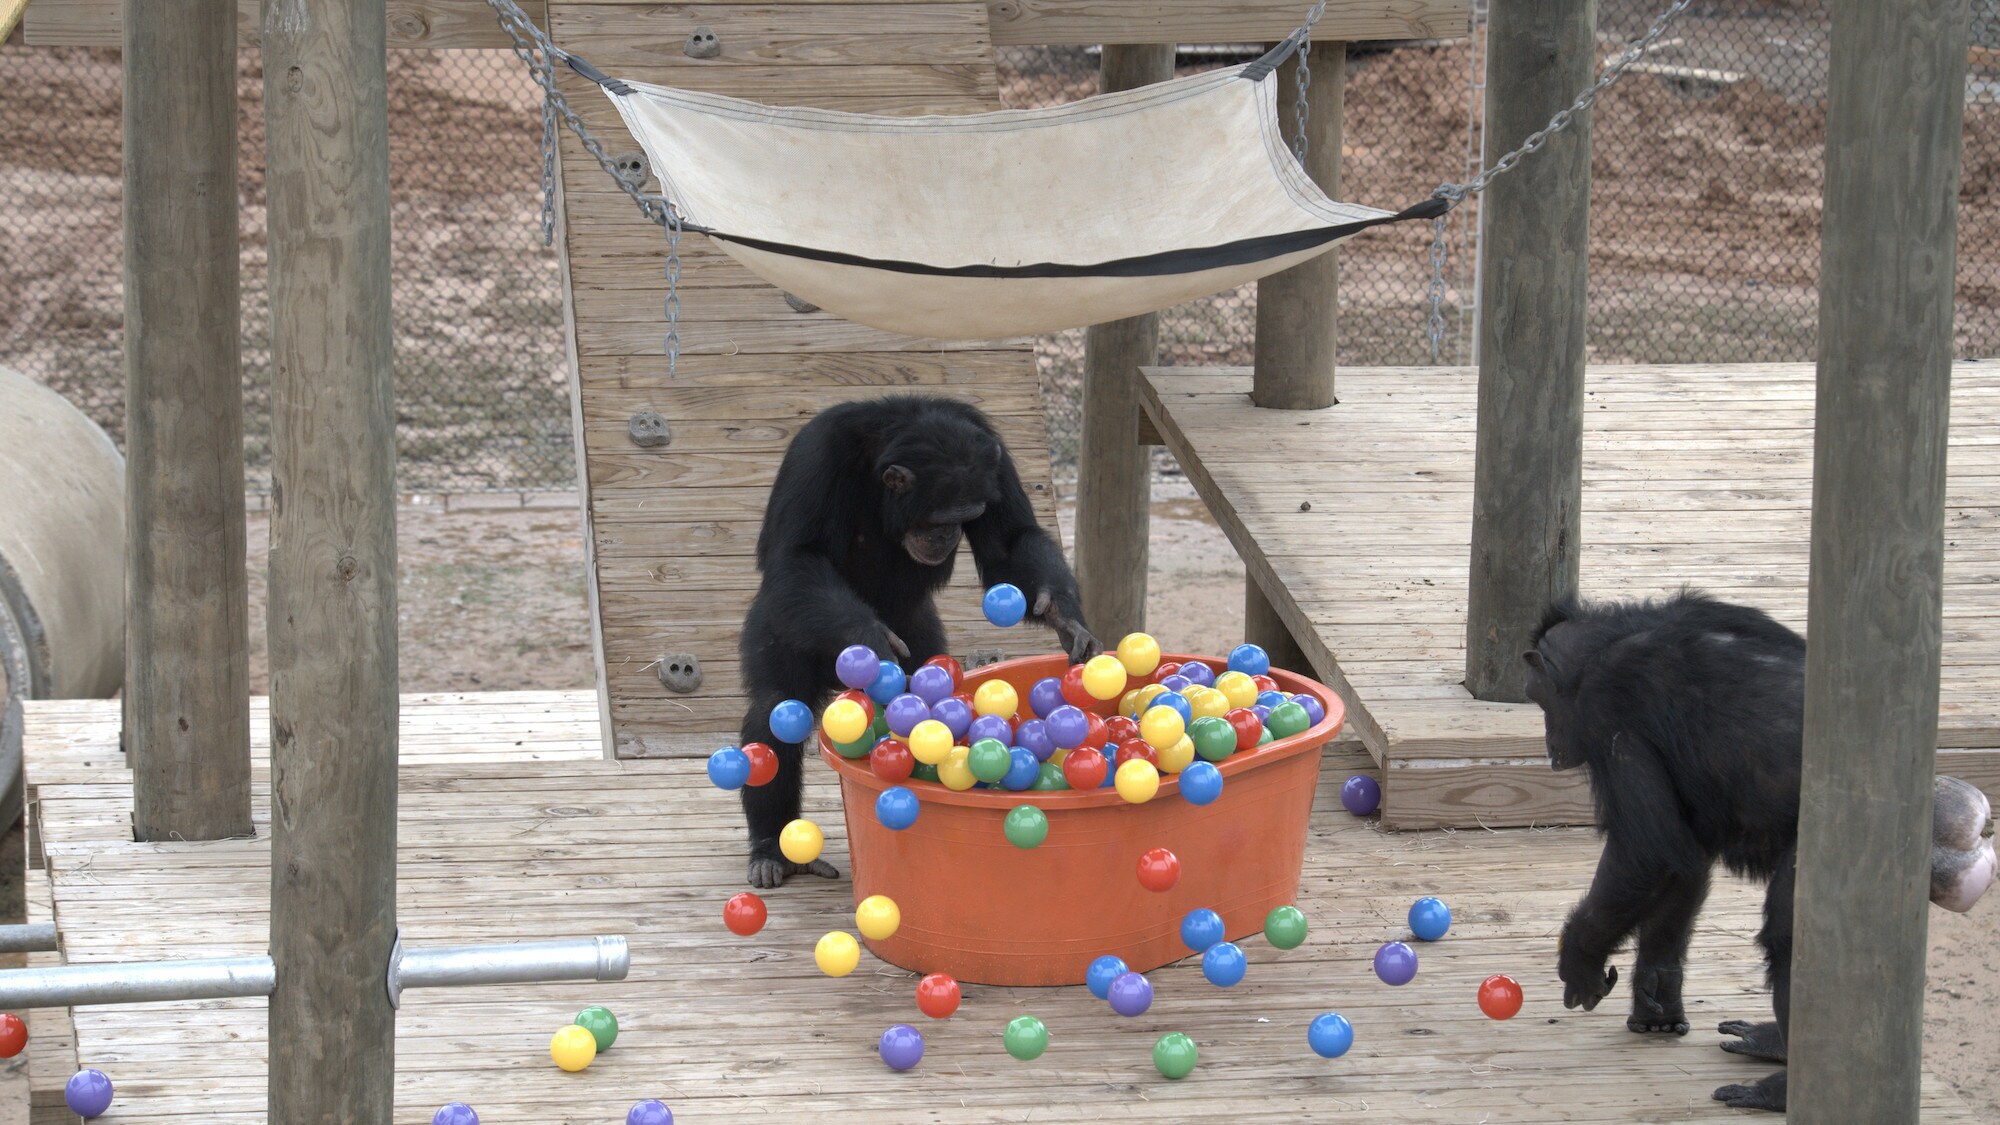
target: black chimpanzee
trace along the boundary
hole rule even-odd
[[[755,553],[762,580],[739,639],[748,706],[740,737],[773,745],[780,769],[772,783],[742,790],[750,838],[749,882],[770,888],[794,873],[838,874],[825,860],[797,866],[777,849],[780,830],[800,813],[803,747],[775,740],[768,725],[772,706],[791,697],[817,708],[839,685],[833,670],[840,649],[859,643],[911,670],[946,650],[946,637],[931,597],[949,580],[961,534],[968,541],[983,584],[1011,583],[1028,595],[1033,618],[1053,628],[1072,660],[1082,661],[1101,650],[1083,622],[1077,583],[1053,539],[1039,526],[1013,460],[988,418],[970,405],[939,397],[895,396],[829,407],[800,430],[785,454],[773,486]]]
[[[1586,605],[1568,599],[1550,607],[1527,654],[1527,695],[1544,710],[1548,754],[1555,770],[1586,766],[1605,846],[1592,885],[1562,930],[1558,957],[1566,1007],[1592,1009],[1618,979],[1606,960],[1629,935],[1637,934],[1631,1031],[1688,1033],[1682,1001],[1683,962],[1716,860],[1735,873],[1769,880],[1759,944],[1765,952],[1776,1023],[1724,1022],[1724,1049],[1781,1063],[1786,1059],[1797,829],[1800,800],[1805,643],[1799,635],[1757,610],[1685,592],[1664,601]],[[1753,1084],[1722,1086],[1713,1095],[1733,1106],[1782,1110],[1787,1096],[1783,1070]]]

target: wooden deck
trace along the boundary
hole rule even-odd
[[[1697,1032],[1682,1040],[1642,1039],[1623,1030],[1621,989],[1595,1014],[1563,1011],[1553,973],[1555,933],[1594,865],[1597,847],[1586,830],[1393,833],[1339,810],[1338,782],[1368,760],[1356,742],[1336,745],[1321,781],[1301,899],[1313,929],[1305,946],[1284,954],[1252,939],[1248,979],[1226,993],[1207,984],[1191,961],[1154,973],[1158,998],[1147,1016],[1121,1021],[1081,989],[970,988],[958,1016],[939,1023],[916,1015],[911,976],[866,958],[856,975],[834,981],[815,971],[810,949],[822,932],[852,926],[849,884],[808,879],[767,895],[772,921],[755,939],[735,939],[719,924],[721,901],[742,886],[741,825],[734,798],[712,789],[697,762],[597,760],[595,700],[587,693],[405,698],[398,911],[408,940],[421,943],[627,933],[633,946],[629,981],[407,993],[399,1019],[397,1121],[420,1122],[447,1099],[471,1101],[489,1125],[615,1122],[640,1097],[662,1097],[682,1122],[851,1119],[871,1122],[1137,1120],[1492,1122],[1740,1120],[1707,1097],[1712,1086],[1762,1075],[1767,1068],[1716,1049],[1715,1021],[1769,1012],[1752,943],[1758,894],[1735,883],[1719,887],[1696,940],[1690,998]],[[129,840],[130,786],[113,741],[117,704],[31,704],[26,755],[38,829],[67,960],[76,962],[255,953],[267,947],[267,772],[258,749],[258,840],[142,845]],[[120,1123],[263,1121],[265,1022],[261,1001],[81,1008],[74,1013],[74,1058],[113,1077]],[[1421,894],[1439,894],[1455,909],[1453,933],[1422,950],[1418,979],[1396,990],[1375,981],[1368,964],[1378,942],[1406,937],[1405,910]],[[580,1075],[560,1073],[545,1054],[549,1035],[587,1003],[609,1004],[623,1023],[618,1045]],[[919,1069],[896,1075],[873,1058],[876,1035],[891,1022],[921,1023],[930,1044]],[[1338,1061],[1319,1060],[1305,1048],[1305,1023],[1327,1009],[1344,1011],[1358,1029],[1355,1050]],[[1516,976],[1528,992],[1523,1014],[1503,1024],[1481,1018],[1473,1000],[1478,981],[1497,971]],[[1201,1067],[1177,1084],[1157,1076],[1149,1060],[1153,1039],[1177,1029],[1200,1043]],[[1038,1062],[1014,1062],[1000,1047],[1005,1021],[1027,1011],[1047,1021],[1054,1044]],[[827,771],[812,769],[806,812],[828,830],[828,857],[846,869],[844,831]],[[1927,1121],[1971,1121],[1945,1087],[1927,1083]]]
[[[1467,368],[1342,369],[1339,406],[1316,412],[1261,411],[1249,405],[1247,369],[1148,368],[1141,397],[1148,416],[1326,681],[1347,698],[1351,727],[1385,769],[1385,819],[1396,827],[1587,823],[1592,817],[1583,778],[1548,770],[1536,707],[1475,702],[1462,686],[1477,373]],[[1584,464],[1582,589],[1587,597],[1661,596],[1685,584],[1765,609],[1795,628],[1804,628],[1812,461],[1813,369],[1809,364],[1706,367],[1593,367],[1588,372]],[[1954,367],[1939,769],[1994,789],[2000,780],[2000,478],[2000,362]]]

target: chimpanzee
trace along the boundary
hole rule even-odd
[[[1586,766],[1605,846],[1590,889],[1570,916],[1561,934],[1558,957],[1565,1007],[1593,1009],[1617,981],[1605,961],[1629,935],[1638,934],[1629,1030],[1684,1035],[1690,1029],[1682,1004],[1683,962],[1716,860],[1735,873],[1769,880],[1760,934],[1777,1019],[1775,1023],[1722,1022],[1723,1049],[1778,1062],[1786,1061],[1797,828],[1800,800],[1805,643],[1799,635],[1757,610],[1685,591],[1664,601],[1592,604],[1566,599],[1550,607],[1527,653],[1527,694],[1545,713],[1547,751],[1555,770]],[[1721,1086],[1713,1097],[1739,1108],[1784,1109],[1787,1077],[1782,1070],[1754,1084]]]
[[[990,421],[973,406],[941,397],[893,396],[832,406],[803,427],[788,448],[775,480],[755,551],[762,579],[739,636],[742,670],[749,702],[740,737],[772,745],[780,765],[773,782],[742,790],[750,838],[749,882],[756,887],[778,886],[790,874],[838,875],[829,863],[792,864],[778,850],[779,831],[800,811],[803,749],[772,737],[768,717],[774,704],[791,697],[816,708],[840,687],[834,672],[837,653],[859,643],[911,670],[947,649],[932,593],[949,580],[961,535],[968,541],[983,584],[1012,583],[1029,596],[1032,618],[1054,629],[1071,660],[1083,661],[1101,650],[1083,621],[1077,583],[1054,540],[1039,526],[1014,462]]]

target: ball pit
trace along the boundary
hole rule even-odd
[[[463,1102],[451,1102],[442,1106],[434,1112],[431,1125],[479,1125],[479,1118],[474,1108]]]
[[[895,1071],[906,1071],[916,1066],[923,1056],[925,1044],[921,1032],[906,1023],[892,1026],[883,1033],[878,1044],[878,1053],[885,1065]]]
[[[1336,1058],[1345,1054],[1352,1046],[1354,1037],[1352,1025],[1345,1017],[1337,1013],[1327,1012],[1316,1017],[1309,1026],[1307,1036],[1309,1045],[1313,1052],[1323,1058]]]
[[[1174,1032],[1164,1035],[1157,1041],[1153,1049],[1153,1058],[1155,1066],[1164,1077],[1175,1080],[1186,1077],[1198,1063],[1198,1049],[1192,1038],[1183,1033]]]
[[[637,1103],[628,1110],[625,1125],[673,1125],[673,1116],[671,1110],[663,1103],[656,1099],[649,1099]]]

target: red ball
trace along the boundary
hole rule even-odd
[[[25,1024],[15,1013],[0,1014],[0,1058],[12,1058],[18,1055],[25,1049],[28,1039],[28,1032]]]
[[[916,764],[912,752],[906,744],[892,737],[885,737],[879,741],[870,752],[870,767],[876,776],[886,781],[900,782],[910,777]]]
[[[1140,737],[1138,724],[1135,719],[1122,715],[1115,715],[1104,720],[1107,742],[1121,743],[1136,740]]]
[[[1151,683],[1157,684],[1169,676],[1177,674],[1181,665],[1177,662],[1161,662],[1147,679]]]
[[[835,699],[840,700],[851,700],[859,704],[865,711],[868,722],[872,724],[875,717],[875,706],[873,700],[862,690],[847,690],[839,694]]]
[[[761,930],[767,919],[767,907],[760,897],[750,892],[739,892],[728,899],[723,912],[725,925],[734,933],[740,936],[750,936]]]
[[[1235,749],[1240,752],[1253,749],[1258,745],[1263,729],[1263,722],[1254,711],[1246,708],[1237,708],[1229,711],[1224,717],[1234,731],[1236,738]]]
[[[1148,744],[1140,740],[1120,743],[1115,754],[1113,768],[1119,767],[1131,760],[1138,759],[1146,761],[1158,768],[1159,764],[1157,752]]]
[[[1088,714],[1107,716],[1116,713],[1117,697],[1110,700],[1099,700],[1089,694],[1082,685],[1083,665],[1072,665],[1061,679],[1061,692],[1065,701]]]
[[[973,692],[961,690],[953,693],[951,697],[962,702],[969,708],[973,708],[974,704],[974,697]]]
[[[1519,1012],[1523,1003],[1523,993],[1520,985],[1513,978],[1503,975],[1494,975],[1483,981],[1478,991],[1478,1004],[1484,1014],[1495,1020],[1509,1019]]]
[[[1073,790],[1093,790],[1101,786],[1107,774],[1109,766],[1099,749],[1085,747],[1070,752],[1065,758],[1061,767],[1064,778]]]
[[[1138,879],[1145,888],[1154,892],[1165,892],[1177,885],[1181,872],[1180,860],[1166,848],[1156,848],[1148,849],[1140,856],[1137,867]]]
[[[748,757],[751,767],[748,782],[750,786],[762,786],[775,779],[779,766],[778,760],[771,746],[758,742],[751,742],[741,748]]]
[[[1109,740],[1108,722],[1097,715],[1086,713],[1087,726],[1086,735],[1080,747],[1099,751],[1102,751]]]
[[[937,655],[924,662],[927,665],[933,665],[945,668],[951,674],[954,687],[961,685],[964,679],[964,670],[959,661],[949,655]]]
[[[917,1004],[922,1014],[935,1019],[941,1019],[951,1016],[959,1007],[961,1000],[961,987],[955,979],[943,973],[934,973],[924,976],[918,983],[916,993]]]
[[[1282,690],[1276,680],[1268,675],[1259,675],[1251,677],[1260,694],[1266,691],[1278,691]]]

